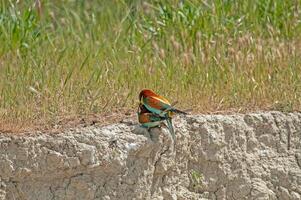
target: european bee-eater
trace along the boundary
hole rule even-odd
[[[171,119],[171,116],[168,115],[171,113],[170,111],[165,114],[166,116],[167,117],[163,117],[157,114],[153,113],[152,113],[146,109],[144,105],[140,104],[139,106],[138,117],[139,123],[140,123],[142,127],[144,127],[148,129],[155,127],[160,127],[161,125],[165,125],[163,121],[166,120],[167,122],[167,126],[174,140],[175,140],[175,136],[173,127]]]
[[[174,113],[188,114],[173,107],[167,99],[159,95],[158,95],[151,90],[147,89],[145,89],[140,92],[139,97],[140,104],[143,107],[139,106],[143,109],[157,115],[156,118],[161,117],[163,121],[164,119],[167,121],[167,125],[170,132],[174,140],[175,140],[175,135],[173,126],[172,121],[172,117]]]
[[[158,115],[159,114],[152,113],[146,109],[144,105],[140,104],[139,103],[138,120],[139,122],[143,127],[148,128],[156,127],[161,125],[166,118]]]
[[[139,99],[140,103],[144,105],[146,109],[153,113],[157,114],[163,117],[166,117],[166,113],[170,113],[168,115],[169,117],[172,113],[176,113],[187,114],[187,113],[177,109],[173,107],[167,99],[154,93],[153,91],[148,89],[145,89],[141,91],[139,95]]]

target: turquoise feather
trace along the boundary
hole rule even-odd
[[[172,136],[172,137],[175,142],[176,138],[173,126],[171,117],[167,117],[166,120],[169,131]]]

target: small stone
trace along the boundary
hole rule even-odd
[[[296,192],[292,191],[291,194],[291,200],[300,200],[301,198],[300,194],[299,194]]]

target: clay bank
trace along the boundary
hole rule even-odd
[[[115,124],[103,127],[94,126],[64,131],[56,134],[44,133],[35,133],[22,135],[0,134],[0,199],[35,200],[73,199],[89,200],[150,199],[185,200],[203,199],[234,200],[247,199],[266,200],[275,199],[286,200],[301,199],[301,113],[292,113],[269,112],[265,113],[225,115],[206,115],[188,116],[176,118],[174,122],[177,140],[173,142],[167,129],[154,128],[149,132],[139,127],[135,121],[131,122]]]

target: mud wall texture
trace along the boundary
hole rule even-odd
[[[60,133],[38,133],[22,135],[0,134],[0,199],[34,200],[77,199],[83,200],[156,199],[190,200],[199,199],[238,200],[242,199],[271,200],[301,199],[301,114],[297,113],[284,114],[279,112],[262,113],[241,115],[204,115],[179,117],[174,121],[177,138],[175,144],[166,129],[155,128],[150,131],[140,128],[133,122],[121,123],[103,127],[88,127],[71,130]]]

